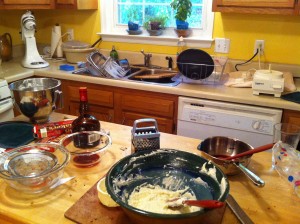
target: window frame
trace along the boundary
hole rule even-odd
[[[119,42],[133,43],[162,45],[169,46],[177,46],[179,38],[174,31],[173,28],[166,28],[162,36],[149,36],[148,32],[142,28],[143,33],[139,35],[129,35],[126,30],[128,26],[122,25],[116,25],[117,23],[115,16],[114,17],[115,13],[110,12],[117,12],[117,7],[116,0],[100,0],[100,16],[101,32],[96,34],[102,35],[101,36],[104,41]],[[214,12],[212,12],[212,4],[210,0],[203,0],[203,7],[208,10],[203,10],[204,13],[203,18],[203,29],[192,28],[192,34],[188,37],[184,38],[186,45],[190,47],[210,48],[213,41],[212,34],[213,34]]]

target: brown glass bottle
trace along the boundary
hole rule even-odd
[[[73,121],[72,126],[72,133],[76,132],[87,131],[99,131],[100,129],[100,124],[99,120],[92,115],[88,113],[89,111],[87,92],[87,88],[85,87],[80,87],[79,90],[80,100],[80,104],[79,109],[80,115]],[[99,144],[99,138],[93,138],[93,136],[88,134],[80,134],[75,140],[74,138],[74,143],[76,147],[84,148],[88,148],[93,147]]]

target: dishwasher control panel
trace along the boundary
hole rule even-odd
[[[273,135],[273,127],[275,123],[279,123],[281,121],[282,111],[277,109],[269,109],[261,107],[252,106],[237,104],[214,101],[205,100],[182,97],[180,97],[179,102],[178,116],[178,120],[185,121],[207,125],[237,130],[260,133],[269,135]]]

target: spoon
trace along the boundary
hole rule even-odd
[[[230,160],[239,158],[244,156],[251,155],[255,153],[261,152],[272,148],[273,147],[275,143],[269,143],[271,144],[267,144],[253,149],[242,153],[237,154],[233,156],[227,156],[229,157],[225,156],[221,158],[225,160]]]
[[[184,198],[176,198],[168,200],[167,201],[167,206],[170,208],[176,208],[184,206],[182,205],[195,206],[205,208],[218,208],[223,206],[224,204],[223,202],[215,200],[188,200]]]
[[[59,180],[53,185],[49,188],[52,189],[53,189],[69,181],[74,178],[76,177],[74,176],[70,177],[63,178]]]

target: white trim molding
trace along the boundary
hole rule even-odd
[[[126,30],[128,26],[122,25],[117,25],[116,18],[111,12],[117,12],[116,0],[100,0],[101,2],[100,6],[101,28],[101,32],[96,34],[101,35],[103,41],[120,42],[132,43],[147,44],[161,45],[170,46],[177,46],[179,39],[173,28],[168,28],[164,30],[162,35],[158,36],[150,36],[146,30],[142,30],[142,34],[138,35],[129,35]],[[203,0],[203,8],[207,10],[203,10],[203,29],[192,29],[192,34],[188,37],[183,39],[187,47],[203,48],[210,48],[213,42],[212,34],[213,30],[214,14],[212,11],[212,4],[210,0]]]

